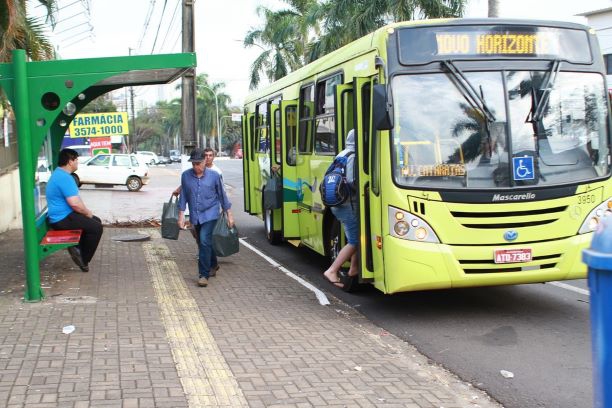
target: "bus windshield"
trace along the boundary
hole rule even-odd
[[[457,85],[457,75],[452,72],[395,76],[392,81],[395,126],[392,135],[392,162],[395,180],[398,185],[407,187],[496,189],[523,186],[548,186],[582,182],[609,175],[607,123],[607,103],[603,77],[596,73],[557,72],[553,82],[550,71],[513,71],[461,72],[477,95],[470,98],[462,87]],[[486,114],[480,105],[484,105],[491,114]]]

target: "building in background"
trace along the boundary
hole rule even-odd
[[[588,11],[580,14],[579,15],[587,18],[587,25],[593,28],[596,32],[604,59],[606,65],[607,77],[607,81],[610,93],[612,94],[612,7],[609,7],[592,11]]]

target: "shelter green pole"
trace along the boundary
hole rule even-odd
[[[44,293],[41,287],[40,278],[38,246],[35,219],[34,196],[34,184],[32,144],[32,136],[29,99],[28,72],[27,73],[26,55],[24,50],[14,50],[12,54],[15,77],[14,83],[15,95],[15,111],[18,140],[19,166],[24,242],[24,249],[26,273],[26,290],[24,296],[26,302],[37,302],[44,298]]]

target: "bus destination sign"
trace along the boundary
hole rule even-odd
[[[503,57],[508,58],[527,58],[560,59],[574,63],[591,63],[592,59],[588,35],[586,30],[563,28],[502,24],[497,25],[459,25],[449,26],[404,28],[399,31],[399,55],[400,63],[406,65],[426,63],[437,60],[445,60],[454,58],[467,59],[477,59]]]
[[[532,55],[557,55],[560,51],[560,40],[558,32],[514,33],[509,33],[501,34],[495,33],[466,32],[462,33],[436,33],[436,39],[438,51],[438,55]]]

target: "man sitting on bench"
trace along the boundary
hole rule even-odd
[[[59,230],[70,230],[81,229],[82,233],[78,246],[68,248],[71,258],[83,272],[89,272],[88,264],[94,255],[103,232],[102,221],[91,212],[85,205],[79,195],[79,190],[72,173],[78,169],[78,153],[74,150],[67,148],[61,150],[59,154],[58,167],[53,171],[46,188],[46,194],[49,224],[52,229]]]

